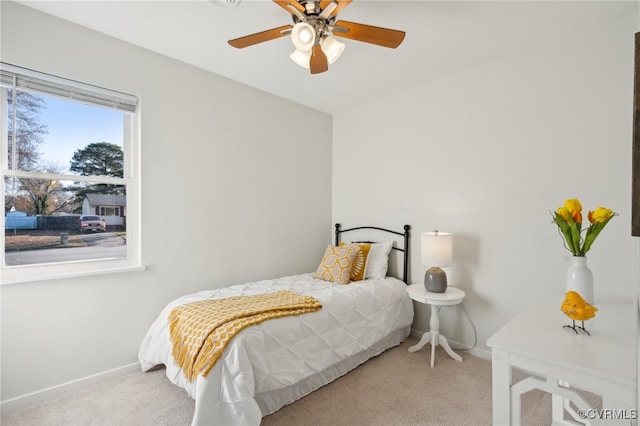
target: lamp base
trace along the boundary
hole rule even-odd
[[[425,272],[424,283],[426,290],[431,292],[438,293],[444,293],[447,288],[447,280],[446,273],[439,267],[432,267]]]

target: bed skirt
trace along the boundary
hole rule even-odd
[[[344,375],[370,359],[393,347],[398,345],[408,337],[411,331],[411,326],[409,325],[393,332],[367,349],[348,358],[342,360],[326,369],[290,386],[268,392],[255,394],[255,399],[262,413],[263,417],[275,412],[286,405],[290,404]]]

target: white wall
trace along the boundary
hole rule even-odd
[[[448,269],[449,281],[467,292],[465,305],[478,328],[478,351],[487,355],[486,339],[522,309],[531,298],[549,293],[561,305],[568,255],[549,214],[567,198],[580,198],[586,211],[602,204],[620,213],[602,233],[587,256],[595,277],[596,296],[608,291],[635,297],[634,271],[639,263],[630,235],[631,147],[633,82],[633,36],[637,17],[625,16],[457,73],[439,81],[334,116],[333,187],[333,216],[348,226],[364,222],[400,229],[405,222],[413,226],[411,277],[414,282],[421,281],[426,268],[419,261],[419,233],[436,229],[454,233],[454,265]],[[459,310],[441,310],[441,329],[455,341],[473,344],[473,332]],[[428,314],[426,306],[416,305],[415,329],[428,330]]]
[[[5,62],[142,96],[142,259],[148,270],[143,272],[5,286],[1,287],[2,307],[1,389],[3,401],[136,362],[138,347],[150,323],[165,304],[178,295],[241,282],[314,270],[331,236],[331,117],[58,19],[7,1],[1,2],[1,59]],[[312,120],[317,124],[312,135],[305,131],[306,123]],[[294,114],[299,120],[281,120]],[[295,135],[304,133],[308,136],[302,140]]]
[[[579,197],[587,210],[603,203],[620,213],[599,238],[588,257],[596,278],[596,294],[608,291],[634,296],[639,263],[630,234],[630,178],[633,65],[633,36],[638,17],[624,17],[494,61],[332,118],[323,114],[3,0],[0,55],[4,61],[142,96],[143,261],[148,267],[146,272],[1,287],[2,401],[135,362],[138,345],[152,319],[171,298],[201,289],[314,269],[332,228],[331,214],[346,226],[368,224],[400,228],[406,223],[413,225],[411,276],[419,282],[426,268],[419,263],[419,233],[436,228],[454,233],[454,264],[448,271],[451,282],[467,291],[466,305],[478,328],[480,349],[486,349],[486,339],[517,312],[529,298],[545,293],[556,294],[560,303],[567,257],[549,214],[567,197]],[[458,342],[472,342],[472,333],[459,311],[442,310],[442,330]],[[278,118],[295,112],[302,124],[313,116],[319,130],[304,141],[294,138],[304,127]],[[422,305],[416,308],[416,328],[428,329],[428,314]],[[199,206],[196,216],[207,221],[183,221],[190,210],[182,200]],[[282,255],[274,249],[296,247]]]

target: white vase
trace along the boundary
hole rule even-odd
[[[570,261],[570,265],[567,271],[566,278],[566,291],[576,291],[586,301],[590,304],[594,304],[594,293],[593,274],[587,265],[587,258],[583,256],[573,256]]]

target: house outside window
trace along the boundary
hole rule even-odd
[[[107,225],[110,229],[115,229],[119,230],[126,229],[126,196],[115,194],[102,194],[88,193],[83,201],[82,210],[82,215],[99,215],[106,221]]]
[[[101,206],[100,209],[100,215],[103,216],[112,216],[119,217],[120,215],[120,207],[116,207],[116,206],[109,207]]]
[[[138,100],[135,96],[58,77],[0,62],[0,99],[1,103],[0,130],[2,183],[5,205],[2,243],[1,284],[12,283],[142,268],[140,261],[139,162],[139,127]],[[81,215],[101,216],[107,223],[107,231],[112,231],[108,249],[86,241],[86,234],[78,235]],[[121,244],[113,244],[118,238],[122,239]]]

